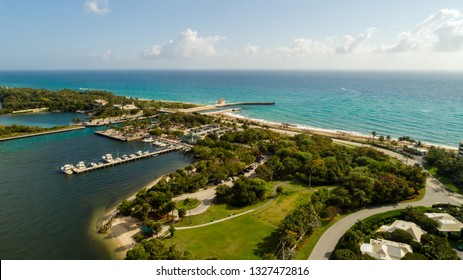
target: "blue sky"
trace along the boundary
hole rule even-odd
[[[6,70],[23,69],[241,69],[315,69],[436,70],[463,70],[463,1],[422,1],[326,0],[246,0],[163,0],[60,0],[0,0],[0,69]]]

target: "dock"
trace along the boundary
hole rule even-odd
[[[133,154],[125,155],[121,157],[113,158],[111,154],[107,154],[102,157],[103,161],[90,163],[90,165],[86,165],[82,160],[75,166],[71,164],[67,164],[61,167],[62,172],[68,175],[76,174],[80,174],[100,169],[133,161],[146,158],[155,157],[159,155],[171,152],[180,150],[187,151],[190,149],[188,146],[177,145],[173,145],[159,150],[149,152],[149,151],[143,152],[139,151]]]

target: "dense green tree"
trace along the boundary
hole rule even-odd
[[[125,216],[130,216],[132,212],[133,203],[129,201],[125,200],[123,200],[120,205],[119,205],[117,209],[119,213]]]
[[[335,260],[358,260],[360,259],[359,256],[350,250],[348,249],[338,249],[334,251],[330,259]]]
[[[127,252],[125,260],[187,260],[192,258],[191,252],[178,250],[174,245],[168,247],[161,241],[155,238],[147,240],[143,240],[132,249]]]
[[[409,233],[405,231],[400,229],[397,229],[392,232],[389,235],[387,239],[389,240],[407,244],[412,244],[413,240],[413,238]]]
[[[400,260],[427,260],[426,256],[422,254],[418,253],[408,253]]]
[[[450,245],[447,239],[437,236],[430,234],[426,234],[421,236],[422,250],[422,254],[426,256],[428,259],[439,260],[458,260],[460,259],[455,251]]]
[[[260,179],[252,179],[242,176],[235,181],[233,187],[219,186],[216,190],[216,197],[218,201],[222,201],[234,205],[239,206],[243,206],[255,204],[255,203],[264,199],[266,195],[267,190],[266,186],[266,182]]]

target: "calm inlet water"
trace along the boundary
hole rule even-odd
[[[105,245],[95,237],[96,223],[100,215],[110,209],[157,177],[191,163],[191,157],[180,152],[176,152],[112,167],[80,175],[67,176],[57,171],[57,167],[67,163],[76,163],[81,160],[96,160],[106,153],[121,154],[147,149],[143,143],[123,143],[93,135],[93,130],[88,129],[66,133],[49,135],[0,143],[0,259],[107,259],[111,257]]]

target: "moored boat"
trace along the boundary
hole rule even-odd
[[[61,171],[66,174],[69,175],[73,174],[73,170],[72,169],[74,166],[70,164],[65,164],[65,165],[61,167]]]

